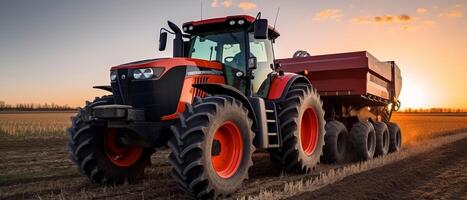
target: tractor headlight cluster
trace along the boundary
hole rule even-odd
[[[111,81],[115,81],[117,77],[117,71],[111,70],[110,73],[110,79]]]
[[[141,68],[139,69],[134,69],[133,72],[133,78],[137,80],[142,80],[154,78],[158,78],[162,73],[163,72],[163,68]]]
[[[235,20],[231,20],[229,21],[229,25],[233,26],[234,25],[236,24],[241,25],[245,24],[245,20],[241,19],[236,21]]]

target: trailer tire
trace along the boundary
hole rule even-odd
[[[197,98],[192,105],[186,104],[185,112],[178,114],[180,118],[176,125],[170,126],[174,137],[167,143],[171,150],[169,161],[172,166],[172,175],[178,183],[181,188],[192,195],[196,198],[205,199],[209,199],[230,194],[240,188],[244,180],[248,178],[248,171],[252,164],[252,155],[255,149],[253,143],[254,134],[252,130],[252,121],[248,116],[248,110],[244,107],[240,101],[228,96],[217,95],[213,96],[209,96],[203,99]]]
[[[79,109],[77,115],[72,118],[72,126],[67,129],[68,137],[68,150],[70,158],[77,167],[79,171],[82,175],[86,176],[93,182],[106,185],[117,185],[125,183],[136,183],[141,181],[144,175],[144,170],[146,166],[150,165],[150,157],[154,150],[146,148],[145,149],[133,148],[137,151],[125,151],[127,157],[124,156],[120,166],[114,163],[120,163],[112,161],[107,150],[107,135],[113,133],[109,133],[105,123],[89,120],[85,110],[100,105],[104,105],[113,104],[113,96],[103,96],[105,97],[95,99],[91,104],[89,101],[84,109]],[[127,149],[125,146],[123,149]]]
[[[382,122],[374,122],[373,125],[375,130],[376,138],[376,142],[375,157],[385,155],[388,153],[389,149],[389,137],[390,139],[388,128],[386,124]]]
[[[344,163],[347,158],[348,149],[347,143],[348,145],[348,132],[344,124],[336,120],[332,120],[334,121],[327,122],[325,126],[326,133],[325,136],[325,144],[323,150],[324,161],[328,163]]]
[[[390,137],[389,148],[389,153],[396,152],[400,150],[402,141],[402,136],[400,127],[395,123],[389,122],[387,123]]]
[[[281,148],[270,149],[270,158],[276,167],[287,172],[291,172],[308,173],[318,164],[322,155],[322,148],[324,144],[325,125],[323,105],[318,92],[309,84],[293,84],[286,95],[286,100],[278,104],[278,113],[280,132]]]
[[[357,160],[364,161],[373,158],[375,151],[376,144],[376,140],[375,131],[373,126],[370,122],[366,121],[361,121],[356,123],[355,123],[351,129],[350,134],[352,138],[352,141],[355,154]]]

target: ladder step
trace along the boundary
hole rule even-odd
[[[268,133],[268,136],[277,136],[278,134],[274,132],[270,132],[272,133]]]
[[[275,123],[277,121],[275,120],[267,120],[268,123]]]
[[[273,113],[275,111],[273,110],[266,110],[267,113]]]
[[[272,144],[268,145],[268,148],[278,148],[281,146],[278,144]]]

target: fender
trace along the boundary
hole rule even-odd
[[[278,75],[274,75],[273,78],[268,94],[267,98],[270,100],[273,100],[277,102],[284,101],[286,97],[287,93],[293,83],[307,83],[311,85],[310,81],[305,77],[301,75],[293,73],[289,73],[285,72],[286,73],[279,73]]]
[[[111,86],[109,85],[105,85],[103,86],[93,86],[94,89],[99,89],[107,91],[112,93],[113,91]]]
[[[256,116],[252,106],[247,97],[237,89],[231,86],[225,84],[217,83],[199,83],[197,84],[193,84],[192,86],[209,94],[213,95],[215,95],[213,94],[230,96],[242,102],[243,105],[247,108],[248,112],[248,116],[252,119],[253,123],[253,128],[255,131],[257,127],[256,122]]]

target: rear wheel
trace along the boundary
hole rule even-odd
[[[400,150],[402,141],[402,137],[400,127],[395,123],[389,122],[388,125],[389,133],[390,137],[389,148],[389,152],[396,152]]]
[[[376,141],[375,156],[378,156],[385,155],[388,153],[389,149],[389,133],[388,128],[386,124],[382,122],[375,122],[373,124],[375,131],[376,137]]]
[[[324,112],[319,95],[316,90],[312,88],[310,84],[294,84],[289,90],[285,101],[279,105],[278,109],[281,140],[281,148],[274,149],[270,149],[270,153],[271,159],[276,166],[287,172],[308,172],[319,163],[320,156],[322,155],[322,148],[324,144],[325,123],[324,116]]]
[[[121,184],[125,182],[132,183],[140,181],[143,177],[145,167],[150,164],[150,157],[153,152],[153,149],[147,149],[137,146],[125,146],[119,137],[125,132],[110,128],[107,128],[105,122],[88,121],[85,109],[90,109],[95,106],[113,104],[113,96],[104,96],[106,97],[98,98],[93,102],[87,105],[84,109],[80,109],[77,115],[72,120],[72,126],[68,130],[69,139],[68,140],[68,147],[70,158],[77,166],[81,174],[86,176],[94,182],[104,184],[112,185]]]
[[[347,156],[348,150],[347,152],[348,145],[347,147],[348,141],[348,132],[346,128],[343,123],[338,121],[334,120],[333,121],[327,122],[325,128],[326,132],[325,137],[325,144],[323,148],[323,152],[324,160],[329,163],[341,163],[345,162]]]
[[[212,96],[194,102],[193,106],[188,104],[185,112],[181,114],[178,124],[171,127],[174,137],[169,141],[168,145],[172,151],[169,157],[169,160],[172,166],[172,174],[179,184],[181,188],[198,198],[214,198],[220,195],[227,195],[232,193],[240,187],[244,179],[248,178],[248,171],[252,164],[252,155],[254,148],[252,143],[254,135],[252,129],[252,121],[248,116],[248,111],[243,106],[241,102],[231,97],[225,96]]]
[[[370,122],[366,121],[361,121],[354,124],[350,132],[351,138],[352,136],[352,141],[357,160],[363,160],[361,161],[367,160],[373,158],[375,152],[376,144],[376,138],[375,131],[373,126]]]

